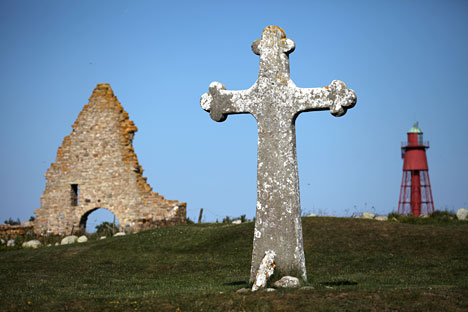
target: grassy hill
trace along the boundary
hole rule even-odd
[[[411,224],[344,218],[306,217],[303,221],[304,243],[309,284],[315,288],[307,290],[294,289],[242,294],[235,293],[239,288],[248,287],[253,233],[253,222],[236,225],[186,225],[157,229],[136,234],[79,244],[33,249],[1,249],[0,254],[0,311],[71,311],[333,311],[468,311],[468,222],[453,222],[438,224]]]

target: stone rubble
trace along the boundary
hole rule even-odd
[[[28,228],[33,226],[34,225],[33,221],[25,221],[21,223],[21,227]]]
[[[31,225],[31,222],[27,221],[28,222],[23,222],[24,226],[20,225],[0,224],[0,236],[3,237],[14,237],[24,235],[29,233],[33,234],[33,225]]]

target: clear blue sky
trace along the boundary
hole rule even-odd
[[[419,121],[425,137],[432,144],[427,154],[436,209],[468,207],[468,99],[468,2],[455,0],[351,1],[76,1],[57,0],[39,1],[1,0],[0,5],[0,131],[1,135],[0,222],[10,217],[28,219],[40,205],[40,197],[45,187],[44,173],[55,159],[57,149],[98,82],[108,82],[139,130],[135,135],[134,146],[145,175],[154,190],[168,198],[188,202],[188,217],[196,220],[200,207],[205,209],[207,221],[246,214],[249,219],[255,215],[256,193],[256,156],[257,132],[255,119],[248,115],[231,116],[223,123],[213,122],[198,102],[212,81],[222,82],[229,89],[247,89],[257,78],[259,58],[250,49],[251,43],[260,37],[263,28],[269,25],[279,25],[296,44],[296,51],[290,55],[291,77],[299,87],[319,87],[328,85],[334,79],[345,81],[358,95],[358,104],[340,119],[327,112],[303,113],[297,120],[297,143],[302,207],[304,211],[342,216],[365,210],[386,214],[397,208],[402,172],[400,145],[414,121]]]

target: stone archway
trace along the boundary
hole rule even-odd
[[[111,210],[107,208],[101,207],[97,207],[87,211],[80,217],[79,226],[80,231],[84,233],[85,232],[86,232],[87,228],[86,226],[88,222],[88,217],[94,212],[100,209],[105,210],[109,212],[114,216],[114,220],[117,220],[117,227],[115,228],[119,229],[120,227],[120,220],[116,214]]]

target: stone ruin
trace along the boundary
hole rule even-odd
[[[90,213],[100,208],[104,208],[112,212],[120,222],[120,227],[125,230],[139,231],[144,229],[186,222],[186,203],[181,203],[175,200],[168,200],[153,191],[142,174],[143,170],[139,164],[132,143],[136,127],[114,94],[109,84],[102,83],[97,86],[73,125],[71,134],[65,137],[57,153],[56,161],[52,163],[45,176],[47,180],[45,190],[41,198],[41,207],[34,211],[37,217],[34,223],[35,232],[43,234],[66,234],[86,229],[86,222]]]

